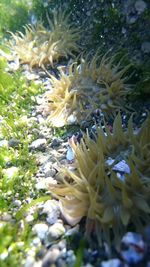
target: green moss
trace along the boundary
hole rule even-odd
[[[29,152],[29,145],[35,137],[32,133],[32,127],[38,127],[34,124],[32,125],[28,123],[28,117],[32,107],[35,102],[35,96],[43,91],[41,88],[33,83],[27,82],[25,78],[19,71],[11,75],[5,71],[6,62],[0,59],[0,108],[1,112],[0,139],[8,141],[12,138],[17,139],[18,145],[10,148],[7,144],[0,147],[0,214],[2,217],[6,214],[11,214],[12,218],[8,222],[4,219],[0,224],[0,266],[21,266],[23,260],[26,256],[27,251],[31,248],[32,232],[30,226],[25,226],[24,230],[21,230],[20,225],[20,220],[24,218],[23,213],[17,223],[16,220],[16,210],[13,203],[15,199],[20,200],[21,202],[28,198],[33,199],[38,197],[44,193],[42,192],[38,192],[35,187],[35,180],[34,176],[37,170],[37,167],[35,157]]]

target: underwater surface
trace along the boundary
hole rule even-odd
[[[22,1],[12,0],[0,0],[0,167],[0,266],[23,267],[115,267],[150,266],[150,104],[150,4],[148,0],[111,1],[107,0],[34,0]]]

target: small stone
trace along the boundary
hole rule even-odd
[[[36,161],[38,165],[41,165],[46,163],[49,159],[49,155],[46,154],[46,155],[41,152],[39,152],[35,155],[37,155],[37,161]]]
[[[41,165],[41,171],[45,174],[47,174],[48,176],[47,177],[52,175],[49,175],[48,174],[49,170],[50,172],[52,168],[52,164],[51,161],[49,161],[44,164],[43,165],[42,167]],[[49,173],[50,174],[54,174],[53,173]]]
[[[44,240],[45,239],[48,232],[48,225],[43,223],[38,223],[40,224],[35,224],[32,229],[34,234],[35,232],[39,238],[41,239],[39,240]]]
[[[16,200],[13,201],[14,206],[20,207],[21,205],[21,201],[16,199]]]
[[[10,70],[14,70],[12,71],[17,70],[18,70],[20,65],[19,63],[19,59],[16,55],[15,57],[15,60],[10,62],[9,61],[9,66]]]
[[[64,239],[62,240],[58,243],[58,246],[61,251],[62,250],[66,249],[67,243],[68,242]]]
[[[33,149],[41,151],[45,151],[47,142],[46,143],[46,139],[38,139],[34,141],[33,141],[29,147],[31,150],[35,150]]]
[[[31,73],[27,71],[24,72],[24,73],[27,79],[30,80],[35,80],[39,78],[39,76],[33,73]]]
[[[13,147],[14,148],[18,147],[18,146],[20,143],[20,141],[16,139],[12,138],[13,139],[10,139],[8,143],[9,147]]]
[[[34,216],[30,214],[26,216],[25,219],[26,222],[29,223],[33,221],[34,221]]]
[[[0,140],[0,147],[7,147],[8,145],[8,141],[6,140]]]
[[[46,219],[46,220],[49,224],[53,224],[56,223],[56,222],[58,219],[60,215],[60,211],[58,202],[55,200],[49,200],[45,202],[43,206],[43,210],[42,210],[41,214],[45,214],[46,213],[48,215]]]
[[[52,139],[50,146],[52,147],[56,147],[60,145],[61,144],[61,140],[60,139],[55,137],[54,139],[53,137],[53,141]]]
[[[129,264],[136,264],[143,260],[145,254],[146,248],[145,244],[141,235],[137,233],[131,232],[127,232],[122,239],[121,244],[121,255],[122,259],[123,259]]]
[[[13,217],[9,214],[5,213],[3,213],[1,218],[0,219],[3,221],[10,221],[12,218]]]
[[[54,178],[50,177],[47,177],[45,180],[46,188],[50,186],[51,185],[56,185],[57,183],[57,182]]]
[[[138,0],[137,2],[136,0],[135,7],[135,8],[138,13],[139,14],[143,13],[147,6],[145,2],[142,0]]]
[[[145,53],[150,53],[150,42],[146,41],[142,43],[141,50]]]
[[[55,263],[58,258],[59,258],[60,254],[60,250],[57,248],[53,248],[49,251],[48,251],[43,260],[42,267],[50,267],[51,265],[51,264]]]
[[[116,171],[125,173],[130,174],[130,169],[128,165],[125,160],[123,160],[114,165],[114,167],[112,169]]]
[[[71,125],[71,124],[75,124],[77,122],[77,118],[76,115],[72,114],[67,118],[67,123]]]
[[[3,172],[4,176],[8,179],[11,179],[17,176],[19,172],[19,169],[17,167],[13,166],[11,167],[3,170]]]
[[[47,186],[46,185],[45,178],[37,182],[35,186],[37,190],[47,189],[46,188]]]
[[[71,163],[72,162],[75,160],[75,155],[73,149],[69,146],[67,151],[66,158],[68,161],[69,162]]]
[[[45,173],[45,178],[50,177],[54,177],[56,173],[56,170],[55,169],[51,169],[46,172]]]
[[[28,256],[24,265],[24,267],[33,267],[33,265],[35,261],[35,259],[33,257],[29,256]]]
[[[66,257],[67,255],[66,262],[70,267],[73,267],[76,260],[76,257],[73,250],[68,250],[66,254],[67,254]]]
[[[129,23],[127,24],[131,24],[135,23],[138,17],[135,15],[134,16],[130,16],[127,21]]]
[[[37,247],[41,245],[41,243],[40,238],[37,237],[32,240],[32,244]]]
[[[42,115],[39,114],[37,117],[37,119],[38,123],[42,125],[42,123],[43,125],[45,121]]]
[[[51,241],[57,240],[59,238],[65,233],[65,229],[62,223],[56,222],[56,223],[49,227],[48,240]]]
[[[118,259],[111,259],[107,261],[103,261],[101,264],[101,267],[125,267],[125,265]]]

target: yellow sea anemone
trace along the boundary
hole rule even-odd
[[[50,102],[47,106],[50,113],[49,119],[54,126],[62,126],[71,122],[70,118],[74,117],[73,123],[75,122],[80,123],[80,121],[88,119],[90,114],[97,108],[101,109],[106,115],[111,115],[119,109],[123,109],[123,105],[125,101],[125,98],[129,90],[129,86],[125,84],[127,77],[123,77],[129,66],[121,69],[121,65],[120,61],[117,65],[114,64],[115,56],[111,57],[111,58],[106,55],[102,57],[98,56],[98,52],[90,61],[88,57],[85,60],[81,59],[80,65],[75,62],[70,66],[68,73],[66,73],[62,70],[60,70],[60,76],[58,79],[51,75],[52,92],[47,94],[47,100]]]
[[[146,120],[141,129],[138,133],[134,133],[131,119],[129,120],[127,132],[123,130],[121,118],[120,114],[115,117],[112,134],[107,126],[105,126],[106,133],[102,128],[97,128],[97,132],[96,141],[90,139],[89,134],[85,134],[80,144],[71,143],[74,151],[76,160],[76,171],[70,171],[67,167],[61,170],[63,174],[61,183],[54,186],[50,184],[50,190],[60,201],[62,212],[68,222],[73,225],[80,221],[83,217],[87,218],[86,230],[89,235],[90,224],[94,223],[97,237],[100,244],[102,244],[102,240],[110,241],[112,234],[116,243],[121,237],[129,224],[135,226],[136,230],[142,231],[143,225],[149,222],[150,216],[150,149],[150,134],[149,130],[150,124],[150,117]],[[127,170],[122,177],[116,167],[120,161],[124,161],[127,167]]]
[[[68,22],[70,17],[60,10],[58,13],[54,13],[53,20],[48,19],[49,21],[50,30],[47,30],[40,22],[35,26],[29,25],[25,26],[25,33],[19,32],[15,34],[11,33],[13,38],[10,41],[10,45],[13,50],[15,50],[20,59],[21,63],[28,63],[31,67],[36,66],[40,66],[44,65],[49,64],[53,65],[53,63],[61,58],[66,57],[74,54],[72,53],[78,51],[78,47],[77,42],[79,39],[80,33],[79,29],[74,28],[72,24]]]

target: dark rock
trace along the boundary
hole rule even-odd
[[[17,148],[19,146],[20,142],[18,139],[15,139],[13,138],[9,140],[8,143],[9,148],[10,147]]]
[[[51,142],[50,146],[52,147],[56,147],[60,145],[61,144],[61,140],[58,138],[53,138],[53,140]]]

